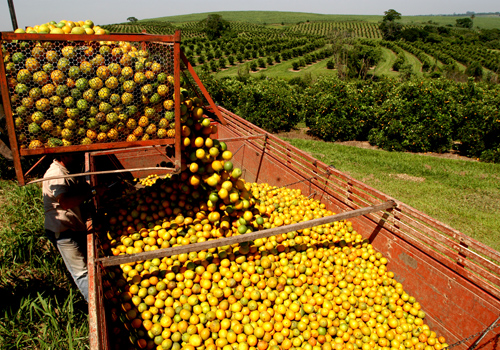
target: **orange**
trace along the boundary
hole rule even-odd
[[[191,163],[189,167],[189,169],[192,173],[196,173],[197,172],[199,168],[198,164],[194,162],[195,163]]]
[[[194,107],[191,113],[192,115],[195,120],[199,120],[203,115],[203,109],[199,107]]]
[[[224,199],[228,198],[229,193],[226,188],[222,188],[218,191],[217,195],[218,193],[219,198],[224,200]]]
[[[233,187],[233,183],[230,181],[224,181],[221,185],[221,187],[227,190],[228,192],[232,190]]]
[[[220,152],[218,148],[214,147],[210,147],[209,150],[210,157],[211,156],[215,158],[219,155],[219,151]]]
[[[201,148],[198,148],[196,151],[196,158],[200,159],[204,159],[206,154],[205,150]]]
[[[228,161],[232,159],[233,155],[231,151],[224,151],[222,154],[222,158],[226,161]]]
[[[204,138],[200,137],[197,137],[194,142],[194,145],[199,148],[204,146],[205,142]]]
[[[188,126],[184,125],[183,124],[181,131],[182,136],[188,137],[189,135],[190,137],[191,131],[191,130]]]
[[[199,175],[195,174],[189,178],[189,184],[193,186],[198,186],[200,184],[201,178]]]

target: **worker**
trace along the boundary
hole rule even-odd
[[[45,216],[45,228],[46,234],[49,239],[59,251],[67,268],[86,301],[88,302],[88,275],[86,259],[87,246],[86,241],[87,235],[86,216],[82,204],[97,194],[102,195],[104,191],[104,187],[92,188],[85,182],[83,177],[60,177],[74,173],[83,163],[83,158],[80,154],[63,153],[56,156],[52,163],[44,175],[44,179],[49,179],[43,182],[43,197]]]

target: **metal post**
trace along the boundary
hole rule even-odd
[[[11,18],[13,29],[14,32],[18,27],[17,20],[14,7],[13,0],[7,0],[9,8]]]
[[[496,324],[499,320],[500,322],[500,314],[497,319],[486,329],[485,329],[481,335],[468,349],[470,350],[474,350],[478,344],[482,341],[489,331],[496,327]]]

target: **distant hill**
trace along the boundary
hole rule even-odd
[[[178,24],[183,23],[203,20],[210,14],[220,14],[225,20],[233,22],[244,22],[261,25],[268,25],[270,26],[283,25],[287,26],[296,24],[300,22],[332,22],[353,21],[377,23],[381,21],[383,17],[383,10],[380,15],[350,15],[324,14],[297,12],[275,11],[218,11],[214,12],[197,13],[184,15],[157,17],[155,18],[143,19],[139,21],[164,21]],[[469,17],[466,15],[433,15],[407,16],[403,13],[402,18],[400,22],[404,24],[433,24],[455,26],[457,18]],[[497,13],[490,13],[486,14],[475,14],[474,23],[474,27],[487,29],[500,28],[500,15]]]
[[[383,16],[369,15],[337,15],[296,12],[276,11],[218,11],[214,12],[210,12],[182,15],[161,17],[148,19],[144,19],[145,21],[150,20],[164,21],[176,23],[180,23],[204,20],[209,14],[220,14],[226,21],[245,22],[262,25],[281,24],[296,24],[297,22],[316,21],[362,21],[377,22],[381,20]]]

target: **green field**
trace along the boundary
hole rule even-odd
[[[227,64],[220,70],[218,59],[250,52],[252,56],[245,56],[245,65],[254,60],[271,58],[290,47],[276,49],[276,41],[292,43],[296,39],[309,41],[313,38],[324,41],[323,48],[332,45],[335,56],[359,39],[368,45],[382,47],[382,57],[369,71],[377,77],[399,77],[401,73],[392,69],[396,57],[387,48],[398,51],[396,47],[387,45],[379,41],[383,37],[378,25],[383,17],[383,11],[378,15],[333,15],[295,12],[263,11],[222,11],[143,19],[133,23],[107,25],[107,29],[115,32],[140,33],[143,29],[152,34],[171,34],[178,29],[182,30],[183,50],[190,46],[188,58],[195,64],[198,73],[202,61],[198,61],[200,55],[206,56],[204,61],[217,78],[237,75],[241,65],[236,59],[234,65]],[[474,30],[471,31],[455,27],[456,20],[465,16],[407,16],[403,14],[399,22],[403,25],[403,29],[418,28],[435,37],[430,42],[421,38],[408,41],[406,37],[398,42],[408,45],[405,49],[405,62],[412,67],[411,72],[414,77],[426,77],[430,75],[430,68],[435,65],[438,75],[453,65],[457,68],[457,74],[462,76],[469,64],[480,61],[483,68],[483,77],[489,76],[496,80],[500,59],[494,33],[484,33],[488,38],[485,42],[477,28],[500,28],[500,16],[477,15],[474,19]],[[264,69],[259,68],[258,73],[268,76],[289,79],[306,74],[313,78],[320,75],[335,73],[324,69],[326,59],[299,70],[290,69],[295,60],[299,60],[307,54],[312,54],[310,49],[281,60]],[[217,14],[230,23],[232,35],[222,40],[215,40],[205,45],[207,37],[200,22],[212,14]],[[213,53],[217,50],[222,53],[214,59]],[[427,56],[425,72],[421,66]],[[293,50],[301,48],[292,44]],[[321,46],[313,50],[322,50]],[[402,45],[395,41],[394,45]]]
[[[474,161],[441,158],[419,154],[392,152],[367,149],[324,142],[298,139],[286,139],[288,142],[327,164],[331,164],[341,171],[443,222],[467,235],[480,241],[496,250],[500,250],[500,242],[498,238],[500,234],[500,188],[499,183],[500,165],[482,163]]]
[[[275,11],[224,11],[200,13],[144,19],[142,20],[152,20],[165,21],[175,23],[181,23],[199,21],[207,18],[208,14],[220,14],[226,21],[243,22],[265,25],[282,27],[282,22],[285,26],[297,24],[299,22],[313,22],[317,21],[327,22],[359,21],[364,22],[377,23],[381,21],[385,10],[381,10],[381,15],[347,15],[321,14],[297,12]],[[401,22],[408,25],[413,24],[427,24],[431,23],[441,25],[455,25],[456,19],[467,17],[465,16],[443,16],[439,15],[433,16],[406,16],[403,12]],[[488,29],[495,28],[500,28],[500,16],[476,16],[474,20],[474,26],[480,28]]]
[[[292,63],[295,60],[290,60],[285,62],[269,65],[263,69],[262,68],[254,72],[250,71],[250,76],[262,74],[267,77],[289,79],[297,77],[310,79],[314,79],[320,76],[331,75],[335,75],[337,70],[330,70],[326,68],[326,63],[331,58],[327,58],[297,70],[293,70]],[[215,78],[220,78],[234,76],[238,74],[238,70],[242,68],[242,65],[249,65],[249,61],[244,63],[233,66],[215,73]]]
[[[328,21],[360,21],[377,22],[381,20],[383,15],[378,16],[370,15],[332,15],[297,12],[274,11],[221,11],[217,12],[211,12],[153,18],[143,20],[153,20],[166,21],[176,23],[181,23],[204,20],[211,14],[220,14],[225,20],[233,22],[245,22],[262,25],[274,25],[283,23],[286,25],[293,25],[299,22]]]
[[[399,75],[399,73],[397,72],[392,71],[392,67],[394,63],[396,60],[396,55],[394,52],[387,48],[381,48],[382,52],[382,57],[380,62],[376,67],[374,71],[374,74],[378,76],[383,75],[394,77]]]

